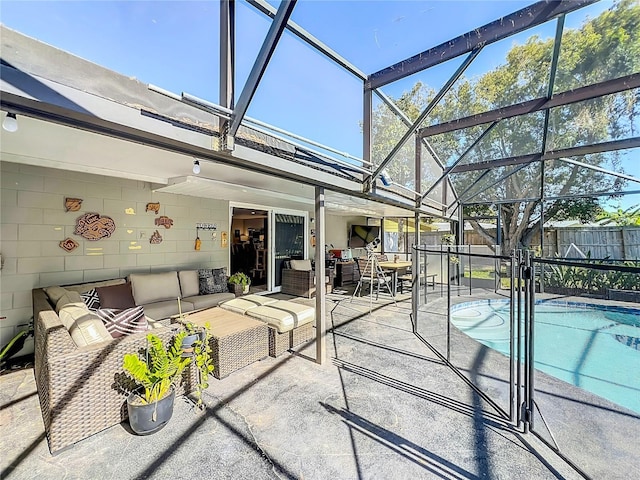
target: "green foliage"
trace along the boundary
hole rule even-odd
[[[619,271],[608,271],[578,266],[560,265],[551,265],[545,268],[545,286],[552,287],[558,287],[582,290],[586,292],[596,292],[601,293],[606,289],[640,290],[640,285],[637,274]],[[623,265],[631,267],[640,267],[640,261],[626,261]],[[595,265],[602,264],[607,264],[606,260],[601,260],[594,262],[590,262]],[[587,260],[591,257],[587,254]]]
[[[212,349],[210,344],[211,338],[209,331],[211,324],[207,323],[202,327],[198,327],[191,323],[187,323],[188,327],[192,331],[197,331],[200,335],[194,344],[194,360],[195,364],[198,369],[198,381],[195,392],[196,404],[199,408],[203,408],[202,395],[202,391],[209,387],[208,379],[209,374],[213,372],[214,368],[212,356]]]
[[[228,283],[233,284],[245,286],[250,285],[250,279],[245,273],[241,272],[237,272],[232,275],[228,278]]]
[[[601,224],[606,225],[612,223],[618,226],[640,226],[640,206],[633,207],[630,207],[624,210],[620,208],[613,212],[605,211],[601,211],[597,217],[598,220],[603,220]]]
[[[514,200],[500,209],[504,251],[527,245],[543,220],[575,218],[587,223],[602,211],[594,199],[575,199],[542,203],[531,199],[540,198],[543,173],[546,197],[568,197],[572,194],[623,190],[624,181],[603,173],[558,160],[547,160],[544,165],[536,161],[512,174],[517,166],[508,166],[485,171],[451,174],[449,178],[458,193],[465,191],[483,173],[483,179],[465,194],[465,203],[480,202],[488,203],[506,199]],[[554,94],[640,71],[640,3],[632,0],[621,0],[595,18],[589,19],[579,29],[564,28]],[[471,78],[461,77],[433,110],[422,126],[438,124],[518,103],[547,95],[554,39],[532,36],[523,44],[514,44],[502,64],[478,77]],[[638,89],[551,109],[545,150],[556,150],[635,136],[640,112],[640,95]],[[537,153],[543,150],[544,111],[503,120],[466,155],[463,164]],[[374,165],[382,161],[406,131],[406,127],[383,103],[374,112],[372,151]],[[450,164],[464,153],[489,125],[474,127],[429,137],[428,142],[441,161]],[[435,89],[418,82],[395,102],[410,119],[415,119],[437,93]],[[409,140],[386,168],[398,183],[412,188],[414,181],[414,144]],[[619,151],[572,157],[576,161],[619,171]],[[420,187],[425,190],[442,172],[430,155],[424,153]],[[496,243],[492,233],[481,228],[478,222],[470,222],[490,244]],[[476,208],[478,214],[486,214],[491,207],[486,207]],[[432,193],[437,201],[439,193],[437,189]]]
[[[153,403],[163,398],[168,392],[171,386],[176,384],[185,368],[190,364],[191,358],[182,358],[182,341],[187,334],[183,330],[175,336],[168,349],[165,348],[160,338],[150,332],[147,336],[148,345],[145,359],[141,359],[137,354],[125,354],[123,362],[123,367],[137,384],[144,389],[144,396],[140,396],[145,403]]]

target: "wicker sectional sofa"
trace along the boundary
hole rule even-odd
[[[105,282],[61,287],[37,288],[32,291],[35,337],[35,376],[45,429],[51,454],[102,430],[122,422],[127,419],[126,394],[120,387],[119,378],[123,374],[122,363],[125,354],[139,351],[146,347],[146,333],[142,332],[80,346],[60,318],[58,311],[65,306],[62,291],[83,293],[97,286],[119,285],[125,283],[125,278]],[[168,317],[178,314],[178,296],[182,297],[181,304],[183,311],[191,311],[217,305],[220,301],[236,297],[230,292],[197,296],[197,288],[193,284],[194,274],[175,271],[141,275],[137,274],[129,277],[132,293],[137,305],[143,305],[154,333],[165,341],[169,341],[179,329],[180,325],[169,325]],[[185,374],[178,393],[190,392],[195,384],[195,369],[189,369]],[[69,294],[73,301],[74,295]]]

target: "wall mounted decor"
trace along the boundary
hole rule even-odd
[[[70,252],[77,248],[79,245],[76,241],[70,238],[65,239],[59,243],[59,246],[63,249],[68,252]]]
[[[217,224],[215,223],[197,223],[196,226],[197,229],[210,230],[217,230]]]
[[[83,200],[78,198],[72,198],[68,197],[66,198],[65,199],[65,211],[69,212],[70,211],[79,211],[81,207],[82,203]]]
[[[115,230],[116,226],[112,218],[95,213],[87,213],[77,218],[74,233],[83,237],[91,241],[96,241],[110,236]]]
[[[173,220],[166,216],[161,216],[155,219],[155,225],[158,226],[164,226],[166,230],[167,229],[171,228],[173,224]]]
[[[163,240],[162,236],[160,235],[158,230],[157,230],[151,235],[150,240],[150,244],[160,244]]]
[[[156,216],[159,212],[160,208],[160,203],[158,202],[154,203],[147,203],[146,208],[146,212],[152,211],[155,212]]]
[[[222,232],[221,235],[221,245],[223,248],[228,246],[228,236],[227,232]]]

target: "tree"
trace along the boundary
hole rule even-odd
[[[492,170],[453,174],[448,176],[458,193],[466,192],[463,199],[468,206],[467,213],[498,214],[497,204],[508,199],[499,209],[502,227],[503,251],[529,245],[541,222],[552,219],[578,218],[583,221],[593,220],[602,210],[596,197],[580,197],[572,195],[622,190],[624,183],[618,178],[558,160],[496,168]],[[631,0],[622,0],[578,29],[564,29],[554,92],[560,92],[640,71],[640,4]],[[543,39],[533,35],[524,44],[513,46],[507,54],[505,63],[477,78],[461,77],[431,113],[426,122],[437,124],[533,99],[546,96],[554,42],[553,38]],[[551,109],[545,149],[555,150],[625,138],[637,134],[640,105],[640,89]],[[466,164],[541,152],[543,147],[545,112],[537,112],[503,120],[472,149],[460,164]],[[373,162],[380,162],[407,129],[382,105],[374,112],[373,145]],[[431,137],[427,139],[442,161],[450,163],[464,153],[489,125],[482,125]],[[437,93],[434,89],[419,82],[397,100],[397,105],[414,120]],[[393,179],[411,188],[413,184],[414,145],[408,142],[387,167]],[[620,171],[618,151],[572,157],[572,160]],[[424,169],[421,175],[423,192],[441,174],[437,169]],[[494,234],[472,220],[473,227],[491,244],[495,243]],[[542,201],[542,178],[544,174],[544,197],[556,200]],[[482,175],[481,181],[474,183]]]

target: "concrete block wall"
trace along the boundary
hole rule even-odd
[[[31,289],[38,287],[76,283],[123,277],[131,273],[228,266],[229,258],[228,247],[221,247],[221,233],[229,231],[229,202],[195,197],[154,192],[152,183],[4,162],[0,162],[0,253],[3,259],[0,280],[0,346],[5,344],[21,329],[30,323],[32,315]],[[95,241],[89,241],[74,233],[77,218],[88,211],[112,217],[117,227],[111,237]],[[218,228],[215,241],[211,231],[200,230],[201,251],[194,250],[197,223],[216,223]],[[65,212],[65,197],[84,199],[80,211]],[[58,245],[65,238],[73,238],[80,246],[68,253]],[[155,219],[164,214],[174,221],[170,229],[155,225]],[[149,202],[160,202],[159,214],[144,211]],[[156,229],[164,239],[161,244],[150,244],[149,239]],[[21,353],[26,354],[34,351],[31,338]]]

